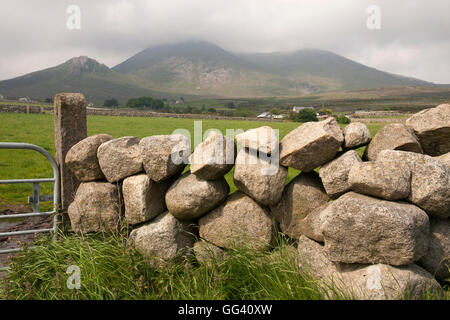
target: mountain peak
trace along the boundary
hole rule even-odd
[[[70,59],[61,65],[63,67],[73,72],[89,72],[106,71],[110,69],[106,66],[107,65],[101,64],[94,59],[90,58],[87,56],[81,56],[77,57],[74,57]]]
[[[165,63],[169,59],[175,59],[178,61],[183,61],[189,63],[203,63],[222,66],[227,65],[232,65],[238,67],[242,67],[243,63],[240,58],[212,43],[200,40],[193,40],[183,42],[160,45],[151,46],[147,48],[125,61],[112,68],[112,70],[124,73],[131,73],[143,68],[150,68],[161,63]]]

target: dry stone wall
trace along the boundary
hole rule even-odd
[[[450,169],[448,165],[450,133],[450,105],[441,105],[412,116],[405,125],[389,124],[373,137],[363,123],[353,123],[343,131],[334,119],[303,124],[279,141],[275,131],[267,126],[250,130],[231,139],[214,132],[191,152],[187,139],[179,135],[167,135],[139,138],[133,137],[113,138],[105,134],[88,137],[73,147],[66,156],[66,162],[81,183],[68,211],[73,231],[80,233],[114,231],[127,224],[130,230],[129,244],[148,256],[150,262],[157,265],[192,254],[196,255],[199,263],[207,263],[212,258],[226,259],[228,248],[271,249],[277,232],[281,232],[297,242],[297,256],[300,266],[322,280],[324,284],[336,287],[359,299],[397,299],[408,295],[418,298],[425,290],[440,291],[445,280],[449,278],[450,234]],[[234,167],[234,182],[239,190],[231,195],[224,175]],[[286,185],[288,167],[300,169],[301,173]],[[366,147],[364,161],[355,149]],[[191,163],[191,170],[182,174],[187,163]],[[237,153],[236,144],[244,146]]]

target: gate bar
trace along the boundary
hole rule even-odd
[[[60,200],[60,174],[58,164],[48,151],[36,145],[25,143],[0,142],[0,149],[24,149],[33,150],[38,152],[45,156],[52,166],[53,172],[53,178],[23,179],[0,180],[0,184],[25,183],[33,183],[33,197],[37,197],[39,202],[39,183],[48,182],[54,182],[53,195],[53,211],[49,212],[39,212],[39,208],[35,205],[33,208],[34,213],[24,213],[18,214],[0,215],[0,219],[15,218],[25,218],[39,216],[46,216],[53,215],[53,227],[49,229],[44,229],[26,230],[0,233],[0,236],[9,236],[38,233],[47,232],[56,232],[58,223],[58,215]],[[0,250],[0,254],[16,252],[22,250],[19,248],[14,248],[10,249]],[[7,268],[0,268],[0,272],[9,269]]]
[[[23,183],[34,183],[36,182],[40,183],[49,182],[53,182],[56,180],[53,178],[40,178],[36,179],[18,179],[4,180],[0,180],[0,184],[6,184]],[[0,148],[2,148],[1,145]],[[1,142],[0,144],[2,144]]]

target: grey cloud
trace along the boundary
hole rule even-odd
[[[3,0],[0,4],[0,27],[2,31],[2,49],[0,53],[0,79],[4,79],[58,64],[76,55],[88,55],[109,66],[113,66],[148,46],[192,39],[198,39],[212,42],[234,52],[257,52],[292,51],[307,47],[329,50],[379,69],[441,83],[450,83],[450,63],[448,56],[450,45],[450,21],[447,16],[450,11],[450,1],[446,0],[339,0],[227,0],[188,0],[144,1],[118,0],[114,1],[60,0],[27,1],[23,0]],[[366,28],[366,8],[373,3],[381,7],[382,30],[371,31]],[[82,16],[81,30],[71,31],[66,28],[66,9],[69,4],[80,5]]]

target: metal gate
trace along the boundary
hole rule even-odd
[[[53,224],[52,228],[46,229],[36,229],[6,232],[0,232],[0,237],[5,237],[48,232],[54,232],[57,230],[58,220],[58,213],[60,202],[60,185],[59,168],[55,160],[49,152],[42,148],[33,144],[21,143],[0,142],[0,149],[25,149],[37,151],[46,157],[52,166],[53,172],[53,178],[25,179],[20,179],[0,180],[0,184],[32,183],[32,187],[33,195],[27,199],[32,203],[33,208],[33,212],[29,213],[24,213],[4,215],[0,215],[0,221],[8,219],[27,218],[41,216],[53,216]],[[52,182],[54,183],[53,196],[41,196],[40,193],[39,183]],[[40,212],[40,201],[53,201],[53,210],[48,212]],[[5,254],[19,251],[21,248],[13,248],[9,249],[0,250],[0,254]],[[0,268],[0,272],[5,270],[8,268]]]

